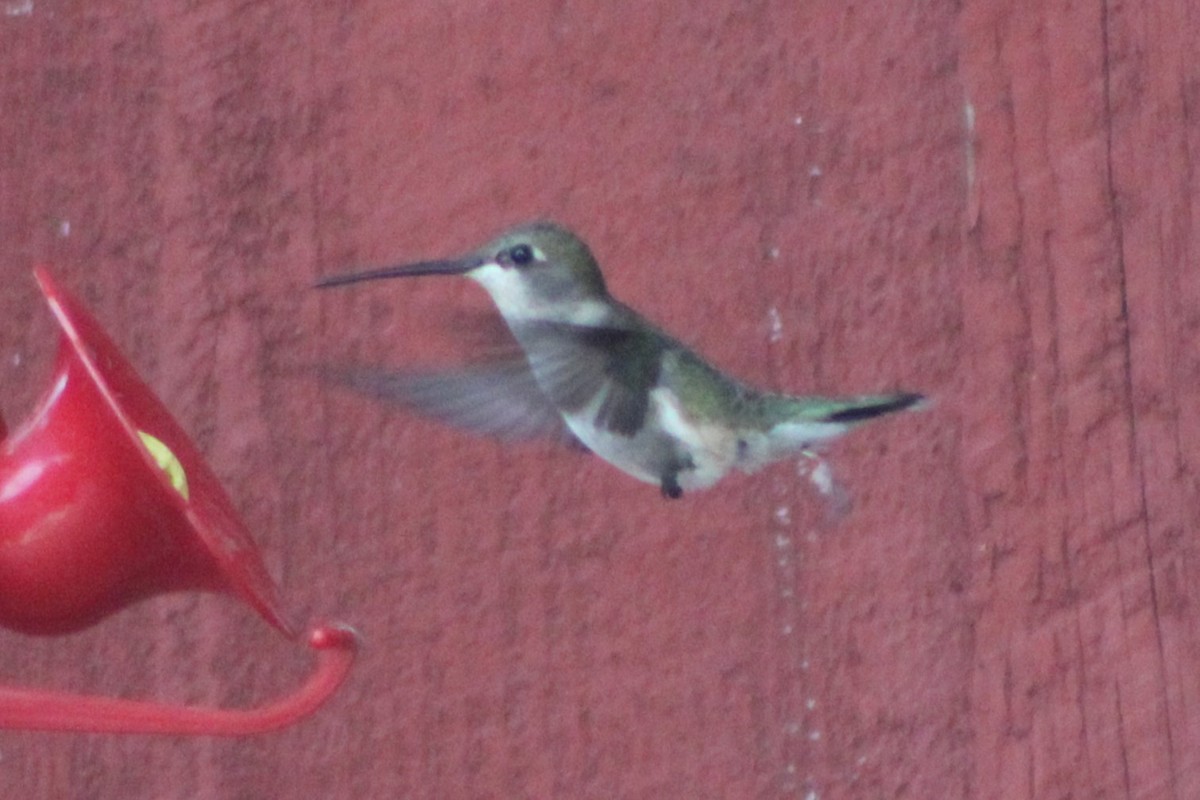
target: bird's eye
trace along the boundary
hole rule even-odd
[[[509,258],[514,265],[523,266],[531,263],[534,259],[534,253],[532,248],[526,244],[520,244],[511,248],[509,252]]]

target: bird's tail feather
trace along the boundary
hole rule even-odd
[[[926,400],[925,396],[915,393],[897,393],[887,395],[865,396],[842,398],[830,401],[822,407],[812,409],[814,418],[822,422],[854,424],[892,413],[921,406]]]

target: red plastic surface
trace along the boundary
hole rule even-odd
[[[87,627],[127,605],[156,593],[203,589],[238,594],[284,634],[295,636],[254,543],[198,451],[89,313],[41,267],[36,276],[61,328],[61,342],[49,389],[28,421],[10,438],[0,440],[0,625],[34,634],[62,633]],[[308,717],[336,691],[347,675],[357,652],[358,634],[344,625],[315,627],[307,636],[318,663],[302,686],[274,702],[249,709],[216,708],[76,694],[52,690],[0,686],[0,729],[117,733],[241,736],[284,728]],[[160,464],[148,449],[144,436],[169,455]],[[233,642],[229,651],[248,650],[246,643]]]
[[[59,352],[48,390],[28,421],[0,444],[0,625],[34,633],[59,633],[85,627],[129,603],[159,592],[195,589],[230,591],[239,595],[282,632],[295,634],[257,549],[218,482],[188,438],[90,314],[70,294],[55,283],[46,268],[38,268],[37,279],[63,332]],[[166,443],[186,474],[188,498],[175,488],[138,437],[145,432]]]
[[[313,627],[306,637],[318,663],[302,686],[273,702],[247,709],[209,708],[192,705],[176,706],[164,703],[66,693],[0,685],[0,731],[7,729],[118,734],[201,735],[237,737],[270,732],[298,723],[310,716],[332,696],[345,680],[354,662],[358,647],[358,634],[345,625]]]

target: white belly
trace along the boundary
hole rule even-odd
[[[707,488],[723,477],[738,460],[739,451],[736,434],[724,427],[696,422],[684,414],[674,394],[666,389],[659,388],[652,391],[645,425],[635,436],[626,436],[599,429],[593,423],[604,397],[599,397],[579,412],[563,415],[575,436],[597,455],[632,476],[652,484],[661,485],[667,465],[683,460],[693,466],[678,473],[678,483],[685,491]]]

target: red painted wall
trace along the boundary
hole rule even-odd
[[[0,42],[0,409],[15,423],[44,389],[55,337],[28,270],[44,259],[83,297],[212,460],[295,607],[354,621],[369,643],[347,687],[313,720],[282,733],[242,741],[0,733],[0,787],[7,798],[449,797],[1200,798],[1200,617],[1197,613],[1200,277],[1196,191],[1199,15],[1183,0],[1146,6],[978,1],[863,7],[838,2],[672,3],[225,3],[194,5],[29,1],[5,3]],[[315,363],[439,363],[464,353],[463,309],[487,309],[486,297],[466,282],[428,280],[321,294],[307,288],[316,277],[364,264],[457,252],[508,224],[545,215],[567,222],[590,240],[616,293],[741,377],[775,388],[828,393],[909,386],[937,397],[933,411],[862,431],[832,454],[854,506],[839,519],[787,463],[672,504],[596,460],[538,444],[502,447],[327,388],[310,375]],[[235,706],[271,697],[302,677],[306,659],[236,603],[206,596],[153,599],[77,636],[42,640],[0,631],[0,675],[13,682]]]

